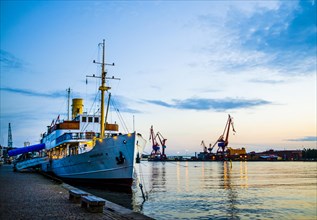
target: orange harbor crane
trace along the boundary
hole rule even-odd
[[[204,142],[204,140],[202,140],[201,145],[202,145],[204,149],[204,153],[207,153],[207,148]],[[211,148],[211,144],[209,144],[209,146],[208,150],[211,155],[213,149],[215,145],[215,143]]]
[[[152,146],[151,159],[156,159],[165,160],[166,158],[165,150],[166,148],[166,140],[160,132],[157,132],[155,136],[155,133],[153,128],[153,124],[150,129],[150,136],[149,140],[152,141]],[[162,153],[160,150],[160,144],[162,147]],[[159,142],[157,140],[158,138]]]
[[[234,128],[233,121],[233,120],[229,113],[228,118],[223,134],[222,134],[218,139],[214,145],[215,147],[216,143],[218,143],[218,147],[217,154],[224,156],[225,152],[226,152],[229,141],[230,126],[231,127],[232,125],[232,129],[234,133],[236,132]]]
[[[167,139],[166,140],[160,132],[157,132],[156,138],[157,136],[160,142],[162,147],[162,150],[161,159],[166,159],[166,156],[165,151],[166,147],[165,143]]]

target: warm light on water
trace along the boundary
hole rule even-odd
[[[135,211],[139,211],[156,219],[269,219],[316,219],[317,162],[231,162],[187,162],[142,162],[138,168],[140,175],[144,180],[144,186],[148,195],[148,200],[144,202],[142,206],[142,195],[138,188],[133,196],[132,201]]]
[[[317,162],[231,162],[186,162],[151,162],[143,161],[136,166],[139,181],[134,187],[133,196],[123,193],[116,193],[111,191],[99,190],[91,188],[85,190],[136,211],[157,219],[264,219],[317,219]],[[148,198],[144,203],[138,183],[141,181],[146,192]]]

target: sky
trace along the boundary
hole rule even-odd
[[[247,152],[274,149],[292,149],[317,148],[316,133],[316,74],[316,0],[226,1],[15,1],[1,0],[1,43],[0,58],[1,64],[0,93],[0,145],[8,146],[8,124],[11,123],[13,147],[22,147],[24,142],[39,143],[40,135],[59,114],[63,120],[67,118],[67,88],[71,88],[71,98],[83,98],[85,112],[95,112],[99,110],[98,81],[86,75],[100,75],[100,66],[92,63],[101,59],[101,47],[97,45],[106,39],[106,62],[116,64],[107,68],[107,76],[120,78],[120,80],[109,80],[114,106],[109,116],[109,122],[119,122],[120,116],[124,121],[120,128],[127,127],[128,132],[135,130],[148,140],[152,124],[155,132],[160,132],[167,140],[166,155],[191,155],[202,150],[201,141],[213,145],[223,132],[229,113],[233,118],[236,134],[230,133],[229,146],[236,148],[246,147]],[[145,152],[151,153],[151,143],[148,141]]]

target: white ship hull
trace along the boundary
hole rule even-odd
[[[91,183],[95,185],[109,186],[113,185],[130,187],[132,183],[133,179],[134,166],[136,161],[137,155],[141,156],[146,142],[139,134],[133,133],[131,134],[119,135],[109,138],[105,138],[102,142],[96,141],[96,145],[88,152],[70,156],[59,159],[52,159],[46,166],[48,167],[43,167],[44,170],[53,172],[56,176],[64,180],[69,181],[83,183]]]
[[[103,40],[102,47],[102,63],[94,62],[101,65],[101,76],[92,76],[100,79],[100,85],[99,89],[101,94],[99,110],[92,114],[82,111],[84,110],[83,99],[75,97],[72,101],[72,120],[60,120],[60,115],[47,127],[47,131],[41,134],[41,144],[29,146],[27,149],[19,150],[12,153],[16,155],[24,153],[26,159],[29,152],[39,151],[42,157],[48,158],[48,162],[44,163],[39,160],[34,160],[23,163],[20,167],[41,167],[44,172],[51,172],[61,179],[67,181],[98,184],[104,186],[108,185],[125,186],[131,187],[134,175],[134,166],[138,157],[139,161],[146,142],[141,135],[136,132],[122,135],[119,131],[119,125],[115,123],[108,123],[107,118],[110,102],[111,93],[109,93],[107,109],[107,114],[105,114],[105,92],[111,89],[106,83],[105,58],[105,40]],[[70,89],[68,89],[68,97],[70,97]]]

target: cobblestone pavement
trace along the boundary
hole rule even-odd
[[[22,172],[13,172],[11,165],[2,165],[0,168],[0,219],[6,220],[9,219],[19,220],[34,219],[112,219],[145,219],[148,217],[142,215],[128,216],[124,216],[115,212],[108,210],[105,208],[103,213],[91,213],[80,207],[80,204],[71,203],[68,199],[69,195],[68,190],[62,187],[61,184],[35,172],[28,171]]]

